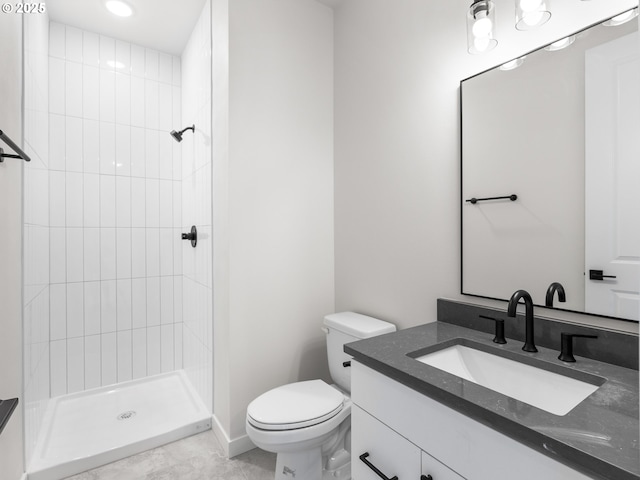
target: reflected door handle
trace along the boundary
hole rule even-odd
[[[601,281],[607,278],[613,279],[617,278],[616,276],[612,275],[605,275],[603,274],[603,270],[589,270],[589,279],[592,280],[596,280]]]

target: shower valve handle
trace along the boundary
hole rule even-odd
[[[195,248],[197,244],[197,231],[196,226],[192,226],[190,232],[188,233],[182,233],[182,239],[185,240],[190,240],[191,242],[191,246]]]

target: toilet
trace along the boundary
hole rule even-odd
[[[343,344],[396,331],[393,324],[353,312],[342,312],[325,316],[323,330],[326,334],[329,369],[334,384],[330,385],[321,380],[302,381],[277,387],[261,395],[250,403],[247,409],[246,430],[249,437],[257,447],[277,454],[275,480],[295,479],[312,480],[323,480],[328,479],[347,480],[351,479],[350,448],[350,415],[351,411],[350,388],[350,356],[343,352]]]

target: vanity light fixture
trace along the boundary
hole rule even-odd
[[[516,22],[515,27],[519,30],[530,30],[538,27],[544,24],[550,19],[551,15],[549,7],[549,0],[516,0]]]
[[[563,49],[571,45],[575,41],[576,37],[575,35],[571,35],[571,36],[563,38],[543,48],[548,51],[555,51]]]
[[[497,40],[493,38],[493,31],[495,24],[495,6],[493,2],[489,0],[474,0],[467,13],[467,24],[468,52],[471,54],[479,54],[487,52],[493,49],[498,44]]]
[[[635,8],[614,17],[602,23],[602,25],[607,26],[616,26],[621,25],[633,19],[638,16],[638,7]]]
[[[499,70],[506,71],[512,70],[517,68],[523,64],[526,57],[526,55],[523,56],[515,59],[511,61],[505,63],[499,67]]]
[[[124,17],[130,17],[133,13],[133,8],[127,3],[121,0],[107,0],[105,3],[106,8],[113,14],[117,16]]]

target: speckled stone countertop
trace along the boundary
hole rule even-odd
[[[482,423],[554,459],[597,479],[615,480],[640,479],[639,416],[638,371],[576,356],[577,363],[564,363],[557,359],[558,351],[539,347],[539,353],[528,353],[521,350],[522,342],[509,339],[506,345],[492,343],[493,335],[441,322],[436,322],[348,344],[344,350],[357,361]],[[599,389],[564,416],[555,415],[417,361],[417,357],[459,342],[458,338],[489,353],[498,350],[500,355],[592,383],[603,382]]]

